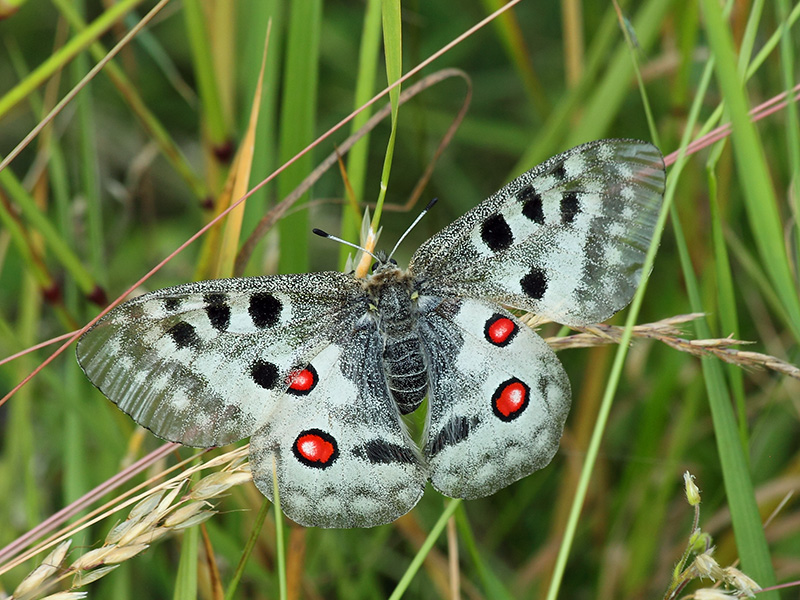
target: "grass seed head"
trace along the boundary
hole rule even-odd
[[[88,597],[88,592],[62,591],[45,597],[40,600],[80,600]]]
[[[729,566],[724,569],[724,580],[731,586],[735,588],[749,598],[755,597],[755,593],[762,589],[754,580],[735,567]]]
[[[696,600],[731,600],[732,594],[725,590],[717,588],[703,588],[695,591],[690,597]]]
[[[724,572],[716,560],[711,555],[714,549],[712,547],[709,551],[697,554],[691,567],[695,574],[702,579],[707,577],[713,581],[724,580]]]
[[[685,491],[688,503],[692,506],[696,506],[699,505],[701,500],[700,495],[700,491],[694,480],[694,476],[689,473],[687,470],[684,474]]]

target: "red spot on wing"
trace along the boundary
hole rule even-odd
[[[515,377],[502,383],[497,387],[492,399],[492,408],[495,415],[502,420],[507,422],[515,419],[521,415],[528,405],[530,396],[530,388],[523,382]]]
[[[335,461],[338,456],[338,446],[335,439],[329,434],[321,430],[315,429],[311,429],[301,433],[297,438],[292,448],[294,454],[299,461],[308,466],[319,468],[325,468],[331,465]]]
[[[317,384],[318,380],[317,372],[311,364],[304,368],[292,370],[287,376],[288,392],[298,395],[304,395],[312,391]]]
[[[497,346],[505,346],[514,338],[519,328],[513,320],[496,312],[491,318],[486,321],[484,332],[486,340]]]

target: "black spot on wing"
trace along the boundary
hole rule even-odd
[[[453,416],[442,428],[436,436],[430,443],[428,447],[428,456],[434,456],[440,452],[448,446],[456,445],[467,438],[471,430],[475,428],[479,422],[477,416],[470,419],[464,416]]]
[[[556,165],[550,173],[560,182],[565,180],[567,176],[563,161]]]
[[[197,334],[194,326],[184,321],[180,321],[165,331],[172,339],[176,346],[180,349],[188,347],[192,347],[197,348],[200,344],[200,339]]]
[[[282,303],[273,294],[266,292],[258,292],[251,295],[248,311],[255,326],[259,328],[264,328],[277,325],[282,307]]]
[[[231,309],[227,302],[227,296],[222,293],[209,293],[204,295],[204,302],[206,303],[205,310],[211,324],[216,330],[222,332],[227,330],[230,323]]]
[[[273,363],[259,359],[253,362],[250,367],[250,376],[256,384],[265,389],[271,389],[275,387],[278,381],[279,374],[277,366]]]
[[[523,215],[530,220],[540,225],[544,224],[544,216],[541,195],[530,185],[521,189],[517,194],[517,200],[523,204],[522,211]]]
[[[168,297],[163,300],[163,305],[166,311],[171,312],[177,311],[179,309],[183,299],[179,297]]]
[[[560,205],[561,219],[563,224],[571,224],[580,211],[580,206],[578,194],[575,192],[565,192],[562,196]]]
[[[394,463],[415,464],[419,461],[413,451],[409,448],[405,447],[378,439],[373,439],[360,446],[353,449],[353,454],[357,457],[367,460],[373,464],[390,464]]]
[[[128,318],[132,320],[137,320],[142,318],[146,316],[146,314],[143,305],[139,303],[134,303],[130,304],[126,304],[117,308],[120,309],[118,310],[127,312]]]
[[[538,300],[542,299],[547,289],[547,277],[545,271],[533,265],[527,274],[521,278],[520,283],[523,293],[532,298]]]
[[[484,242],[491,250],[496,252],[508,248],[513,242],[513,235],[509,226],[504,217],[500,214],[494,214],[485,219],[481,226],[481,237]]]

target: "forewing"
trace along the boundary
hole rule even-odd
[[[654,232],[665,185],[664,163],[660,152],[651,144],[634,140],[602,140],[579,146],[546,161],[516,179],[424,243],[413,256],[410,267],[419,282],[419,294],[483,298],[529,311],[570,326],[603,321],[629,303],[641,277],[644,259]]]
[[[540,337],[499,306],[472,300],[422,298],[419,305],[430,307],[420,317],[420,334],[429,357],[429,414],[424,439],[424,453],[428,461],[432,485],[446,496],[470,499],[487,496],[546,466],[557,450],[570,405],[570,386],[565,371],[554,353]]]
[[[159,290],[128,301],[112,310],[79,339],[77,357],[89,380],[134,420],[164,439],[194,446],[205,447],[225,444],[252,435],[288,387],[291,373],[311,359],[356,322],[368,309],[359,282],[339,272],[308,274],[204,281]]]
[[[306,526],[345,528],[377,526],[393,521],[413,508],[423,493],[427,475],[423,459],[405,430],[396,404],[391,400],[382,367],[382,340],[372,320],[366,316],[357,328],[327,347],[310,362],[302,391],[291,388],[280,401],[271,417],[251,438],[251,466],[256,485],[268,498],[273,499],[273,464],[276,471],[282,511],[292,520]]]

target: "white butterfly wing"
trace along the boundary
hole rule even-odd
[[[654,231],[665,186],[664,162],[659,150],[650,144],[634,140],[602,140],[579,146],[554,157],[517,178],[423,244],[412,257],[410,268],[419,282],[419,294],[483,298],[536,313],[563,324],[578,325],[603,321],[628,304],[640,280],[643,261]]]
[[[359,283],[349,275],[333,272],[311,274],[204,281],[169,288],[146,294],[116,307],[80,338],[77,347],[78,360],[90,381],[137,422],[164,439],[198,447],[221,445],[249,436],[259,427],[288,387],[292,372],[302,366],[366,313],[367,304]]]
[[[346,528],[376,526],[393,521],[413,508],[424,492],[427,471],[418,449],[406,432],[396,404],[390,397],[382,366],[382,339],[373,320],[366,316],[358,325],[338,342],[327,347],[310,362],[302,390],[291,390],[281,398],[270,418],[252,435],[250,452],[255,484],[268,498],[273,499],[273,463],[276,471],[282,509],[289,518],[305,526]]]
[[[567,376],[555,354],[540,337],[505,310],[482,301],[420,297],[421,312],[419,330],[428,356],[429,378],[429,412],[424,439],[424,453],[428,461],[432,485],[444,495],[468,499],[487,496],[546,466],[556,453],[571,402],[570,386]]]

